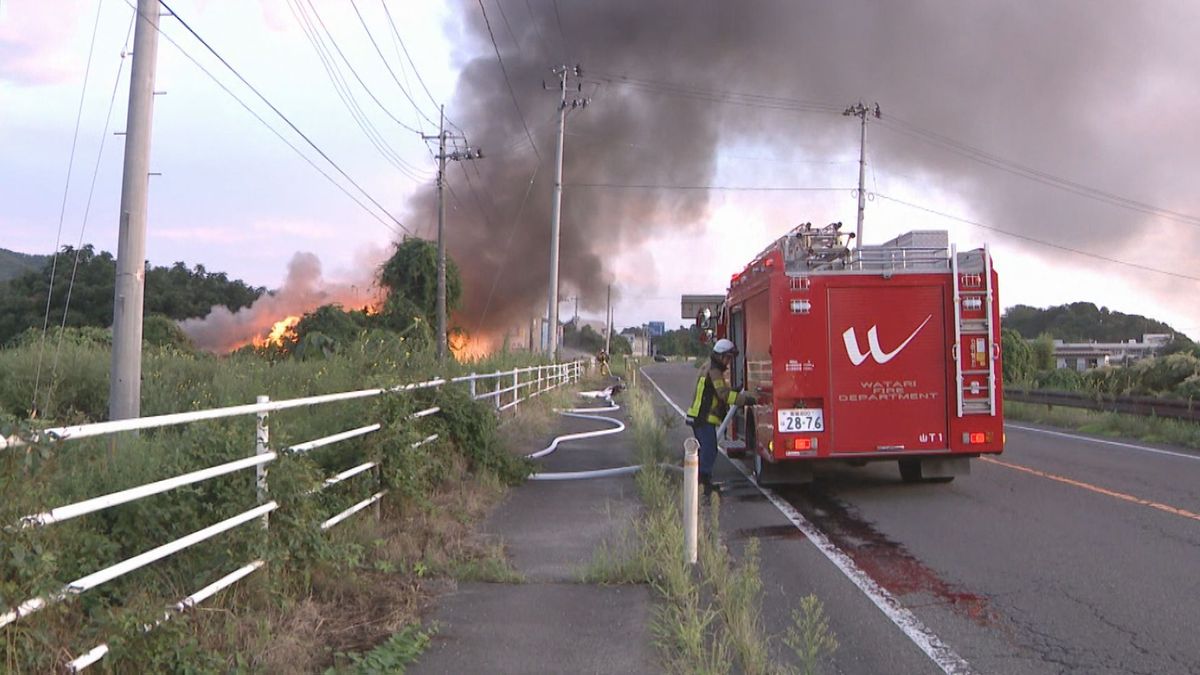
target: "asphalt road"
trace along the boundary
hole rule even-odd
[[[842,673],[1200,673],[1200,454],[1174,448],[1108,442],[1010,424],[1005,452],[993,461],[972,461],[972,474],[941,485],[903,485],[895,462],[819,469],[813,485],[775,489],[774,499],[813,529],[805,534],[728,460],[720,458],[716,475],[730,484],[722,508],[722,526],[735,543],[757,537],[762,546],[766,625],[781,629],[801,595],[814,591],[823,601],[840,644],[832,669]],[[680,407],[686,407],[697,371],[688,364],[653,364],[644,370]],[[690,431],[681,424],[673,430],[672,443],[681,443]],[[863,591],[873,583],[883,590],[872,599]],[[857,572],[870,579],[851,582]]]

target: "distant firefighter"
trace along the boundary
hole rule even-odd
[[[610,375],[609,360],[609,356],[606,350],[602,349],[597,353],[596,360],[599,366],[600,374],[606,376]]]

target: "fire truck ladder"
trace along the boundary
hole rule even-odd
[[[986,244],[982,250],[982,288],[963,289],[959,266],[959,257],[955,247],[951,246],[951,256],[955,326],[955,340],[952,352],[955,361],[957,415],[996,415],[995,363],[998,346],[993,343],[993,294],[990,252]],[[987,349],[986,359],[987,369],[964,369],[960,352],[963,335],[982,337]],[[964,392],[973,391],[973,387],[964,386],[964,376],[986,376],[988,397],[965,399]],[[978,298],[982,303],[985,314],[982,319],[963,318],[963,301],[968,298]]]

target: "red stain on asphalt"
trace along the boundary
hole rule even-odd
[[[733,534],[735,537],[745,539],[753,538],[766,539],[773,539],[802,540],[806,538],[804,534],[798,529],[793,524],[745,528],[738,529]]]
[[[990,608],[989,600],[984,596],[968,592],[946,581],[935,571],[917,559],[900,544],[887,538],[846,505],[828,494],[818,484],[778,491],[782,496],[829,537],[831,541],[853,559],[860,569],[881,586],[897,597],[907,597],[921,605],[920,596],[930,597],[936,602],[952,609],[961,616],[981,626],[992,626],[999,618]]]

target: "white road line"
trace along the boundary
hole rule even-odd
[[[852,558],[839,548],[822,532],[794,508],[770,489],[749,481],[831,562],[881,610],[899,629],[947,675],[969,675],[973,672],[969,664],[927,627],[893,595],[876,582],[856,565]],[[639,369],[666,402],[683,417],[684,412],[643,369]],[[750,476],[742,464],[731,460],[732,464],[749,480]]]
[[[1135,444],[1100,439],[1079,435],[1007,423],[1004,425],[1010,428],[1060,437],[1141,451],[1187,459],[1200,462],[1200,455],[1191,454],[1154,448]]]

